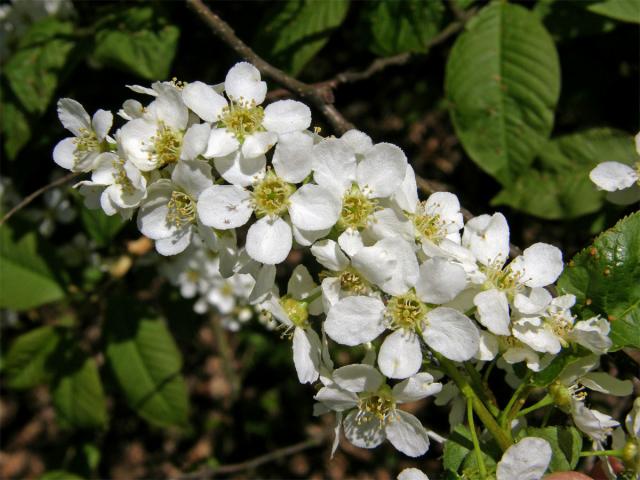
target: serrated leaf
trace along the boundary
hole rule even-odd
[[[382,0],[366,4],[368,8],[364,13],[365,18],[368,23],[372,41],[369,45],[370,50],[377,55],[388,56],[406,52],[425,53],[428,49],[428,43],[441,29],[445,11],[444,4],[438,1],[406,0],[407,1]]]
[[[506,185],[526,170],[547,140],[553,125],[554,112],[560,92],[560,71],[558,57],[553,41],[536,15],[519,5],[496,2],[484,8],[467,25],[466,31],[458,37],[447,62],[445,86],[455,130],[469,156],[485,171]]]
[[[163,321],[136,307],[132,303],[122,299],[111,299],[108,317],[105,327],[107,359],[123,392],[131,408],[150,423],[161,426],[173,425],[183,427],[188,425],[188,395],[185,383],[181,373],[182,358],[171,335]]]
[[[604,232],[588,247],[576,255],[565,269],[558,282],[558,287],[562,292],[574,294],[576,298],[576,305],[573,309],[583,320],[599,314],[611,320],[611,328],[610,337],[613,342],[612,351],[628,346],[640,349],[640,280],[640,216],[640,212],[636,212],[618,222],[614,227]]]
[[[4,73],[13,91],[28,112],[40,114],[46,110],[60,81],[60,77],[69,59],[75,44],[73,33],[74,28],[72,22],[62,21],[52,17],[48,17],[33,23],[21,38],[16,51],[9,59],[4,67]]]
[[[603,193],[597,189],[589,177],[589,172],[604,160],[633,164],[637,157],[631,136],[623,132],[609,129],[591,129],[579,133],[562,136],[547,142],[540,153],[539,165],[530,169],[504,188],[492,201],[492,205],[506,205],[532,215],[551,220],[573,218],[598,211],[602,206],[604,199]]]
[[[554,427],[538,428],[531,427],[527,428],[527,436],[539,437],[548,441],[552,450],[552,456],[549,468],[550,472],[563,471],[570,471],[574,469],[579,460],[583,442],[581,433],[575,427],[564,427],[552,426]]]
[[[587,5],[588,10],[595,13],[624,22],[636,23],[640,23],[640,3],[636,0],[607,0],[600,2]]]
[[[3,368],[7,378],[7,386],[16,389],[29,389],[47,381],[51,375],[49,360],[59,344],[61,339],[60,331],[52,326],[43,326],[21,335],[15,339],[5,356]]]
[[[38,252],[38,246],[39,240],[34,232],[29,232],[18,238],[5,223],[0,229],[0,308],[8,308],[18,310],[22,310],[34,307],[63,298],[65,293],[50,265]]]
[[[115,12],[105,15],[96,27],[95,45],[91,58],[94,64],[101,66],[108,66],[132,73],[148,80],[163,80],[168,78],[170,70],[176,51],[180,31],[178,27],[169,23],[165,17],[157,14],[156,10],[151,6],[146,5],[124,9],[120,8]]]
[[[80,217],[86,231],[99,247],[107,246],[126,224],[119,215],[107,216],[101,208],[95,209],[90,209],[82,205],[80,212]]]
[[[103,428],[107,422],[106,401],[95,361],[70,344],[69,349],[65,354],[66,358],[61,372],[57,377],[52,387],[52,396],[58,422],[69,428]]]
[[[256,48],[275,64],[293,75],[297,75],[304,67],[324,46],[335,29],[340,26],[346,17],[349,6],[349,0],[325,0],[321,2],[310,0],[289,0],[282,2],[278,2],[268,16],[254,42]]]
[[[6,155],[10,160],[14,160],[17,155],[30,139],[31,135],[31,130],[26,113],[22,108],[12,101],[7,101],[2,104],[3,113],[0,117],[2,124],[2,130],[4,137],[4,147]]]

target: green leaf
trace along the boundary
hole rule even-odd
[[[9,59],[4,68],[4,72],[13,91],[27,111],[38,114],[44,113],[51,101],[75,45],[75,40],[73,36],[73,23],[62,21],[52,17],[48,17],[32,24],[21,39],[16,52]]]
[[[560,92],[560,71],[558,57],[554,43],[537,16],[524,7],[504,2],[496,2],[484,8],[467,25],[466,31],[458,37],[447,62],[445,86],[455,130],[469,156],[484,170],[505,185],[509,183],[526,170],[547,140],[553,125],[554,112]]]
[[[100,67],[106,66],[115,68],[132,73],[148,80],[163,80],[168,78],[170,70],[176,51],[180,32],[178,27],[169,23],[166,17],[158,14],[152,6],[147,5],[123,9],[119,6],[117,11],[108,14],[98,23],[94,49],[91,58],[92,62]]]
[[[612,351],[628,346],[640,349],[640,280],[640,216],[640,212],[636,212],[618,222],[615,226],[602,234],[588,247],[576,255],[565,269],[558,282],[558,287],[562,292],[574,294],[576,298],[576,305],[573,310],[584,320],[595,315],[602,315],[611,321],[610,337],[613,342]]]
[[[590,11],[606,17],[612,18],[620,21],[634,23],[640,23],[640,3],[636,0],[606,0],[604,1],[588,5],[587,8]]]
[[[446,470],[457,472],[466,457],[473,449],[473,445],[470,433],[467,427],[463,425],[457,425],[447,440],[444,445],[443,458],[443,465]]]
[[[443,21],[445,8],[443,3],[438,1],[408,0],[404,1],[388,0],[382,0],[365,4],[368,9],[363,13],[368,24],[372,40],[369,46],[370,50],[377,55],[388,56],[406,52],[425,53],[428,49],[428,42],[440,31]]]
[[[612,31],[616,25],[614,21],[588,11],[586,8],[590,3],[586,0],[579,2],[569,2],[562,0],[538,0],[532,10],[535,14],[539,16],[550,33],[556,41],[567,40],[589,35],[598,35]]]
[[[562,471],[570,471],[574,469],[579,460],[583,442],[581,433],[575,427],[564,427],[552,426],[554,427],[538,428],[531,427],[527,428],[527,436],[539,437],[548,441],[552,450],[552,456],[549,468],[551,472]]]
[[[77,428],[103,428],[107,422],[106,402],[96,363],[93,358],[87,356],[73,345],[73,340],[69,340],[69,348],[65,354],[64,364],[52,387],[52,397],[58,420],[64,427]]]
[[[27,144],[31,136],[31,130],[26,113],[19,105],[11,101],[7,101],[2,104],[3,113],[0,117],[2,124],[2,131],[4,135],[4,146],[6,155],[10,160],[14,160],[23,147]]]
[[[0,275],[4,280],[0,289],[0,308],[8,308],[18,310],[28,309],[63,298],[65,293],[50,265],[38,252],[38,239],[35,232],[29,232],[18,239],[6,224],[0,227]]]
[[[122,299],[111,299],[109,312],[105,330],[107,344],[106,349],[106,356],[120,387],[124,393],[130,406],[149,422],[161,426],[175,425],[185,428],[188,424],[188,396],[185,383],[181,374],[182,358],[171,335],[163,321],[150,315],[132,303]]]
[[[530,383],[536,387],[545,387],[554,382],[567,367],[589,354],[589,352],[582,350],[575,352],[568,350],[563,350],[560,354],[556,355],[549,365],[542,370],[534,374],[531,378]]]
[[[346,17],[349,6],[349,0],[325,0],[321,2],[313,0],[288,0],[276,4],[263,24],[254,42],[255,47],[274,63],[293,75],[297,75],[304,67],[324,46],[335,29],[340,26]]]
[[[30,331],[17,337],[5,355],[3,368],[7,377],[7,386],[16,389],[28,389],[46,382],[51,375],[49,359],[59,344],[61,339],[60,331],[52,326],[43,326]]]
[[[107,216],[101,208],[95,209],[90,209],[82,205],[80,212],[80,217],[86,231],[96,243],[100,247],[106,247],[117,234],[126,224],[119,215]]]
[[[492,205],[506,205],[532,215],[551,220],[573,218],[598,211],[603,206],[604,196],[589,178],[589,172],[604,160],[633,164],[637,157],[632,137],[626,133],[609,129],[591,129],[579,133],[562,136],[548,142],[540,153],[539,165],[528,170],[507,186],[492,200]]]

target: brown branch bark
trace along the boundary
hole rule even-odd
[[[275,461],[295,454],[308,449],[320,446],[325,440],[325,436],[316,436],[290,446],[278,449],[271,452],[240,463],[223,465],[216,467],[208,467],[198,471],[177,477],[177,480],[190,480],[211,478],[217,475],[230,474],[254,469],[261,465]]]
[[[0,226],[10,219],[13,215],[28,205],[38,197],[47,191],[58,186],[62,185],[67,182],[80,175],[78,172],[73,172],[52,182],[40,188],[29,195],[5,214],[0,221]]]

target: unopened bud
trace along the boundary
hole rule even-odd
[[[549,387],[549,393],[552,398],[555,405],[566,413],[570,413],[571,403],[571,394],[568,388],[560,383],[556,382]]]
[[[631,470],[637,474],[640,474],[640,450],[637,439],[629,439],[625,445],[622,451],[622,459],[627,469]]]

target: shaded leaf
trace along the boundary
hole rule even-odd
[[[611,321],[611,331],[610,336],[613,342],[613,351],[626,346],[640,348],[640,280],[640,215],[639,211],[619,221],[613,228],[600,235],[593,244],[577,254],[565,269],[558,282],[558,287],[562,292],[574,294],[576,298],[576,305],[573,310],[583,319],[587,319],[600,314]]]
[[[35,232],[29,232],[18,239],[6,224],[0,227],[0,308],[8,308],[19,310],[31,308],[63,298],[65,293],[49,263],[38,252],[38,245],[39,241]]]
[[[600,2],[594,3],[587,6],[587,9],[592,12],[611,18],[625,22],[636,23],[640,23],[640,3],[636,0],[605,0]]]
[[[455,130],[469,156],[484,170],[503,184],[507,184],[527,169],[548,138],[553,125],[554,113],[560,90],[560,73],[558,57],[553,41],[536,15],[523,7],[503,2],[496,2],[484,8],[467,25],[466,31],[458,37],[447,63],[445,86]]]
[[[575,352],[564,349],[560,354],[556,355],[549,365],[540,371],[533,374],[530,380],[531,384],[536,387],[545,387],[553,383],[568,366],[576,362],[589,353],[589,352],[582,350]]]
[[[177,45],[180,32],[178,27],[169,23],[166,17],[159,15],[153,7],[148,5],[124,9],[120,7],[115,11],[107,15],[98,23],[94,49],[91,58],[93,63],[102,66],[114,67],[149,80],[163,80],[168,78],[172,62],[176,53]]]
[[[62,21],[52,17],[48,17],[38,21],[31,25],[20,40],[17,50],[9,59],[4,67],[4,73],[13,91],[27,111],[39,114],[44,113],[52,99],[76,42],[73,36],[73,23],[66,21]]]
[[[591,129],[583,132],[563,136],[548,142],[540,152],[539,165],[526,171],[513,182],[507,185],[492,201],[492,205],[506,205],[538,217],[552,220],[573,218],[597,211],[602,207],[604,200],[604,193],[599,191],[589,178],[589,173],[599,163],[606,160],[632,164],[637,158],[632,137],[624,132],[608,129]]]
[[[126,224],[120,215],[107,216],[102,209],[90,209],[82,205],[80,212],[80,217],[86,231],[96,243],[100,247],[107,246],[110,242],[120,231]]]
[[[369,46],[370,50],[377,55],[386,56],[407,52],[425,53],[428,49],[428,43],[442,28],[445,8],[443,3],[438,1],[407,0],[405,1],[382,0],[375,2],[367,3],[368,8],[364,14],[369,26],[372,41]]]
[[[12,161],[27,143],[31,137],[31,129],[26,112],[22,108],[12,101],[7,101],[2,104],[3,113],[0,117],[2,122],[2,131],[4,135],[4,147],[7,157]]]
[[[150,423],[162,426],[174,425],[184,427],[188,425],[188,396],[186,386],[181,373],[182,358],[170,333],[162,320],[153,316],[124,299],[111,299],[107,322],[105,326],[107,359],[130,406]]]
[[[7,384],[10,388],[19,389],[26,389],[34,387],[47,381],[51,375],[49,359],[59,344],[61,339],[60,331],[52,326],[43,326],[30,331],[17,337],[12,344],[5,356],[3,368],[7,377]]]
[[[269,60],[293,75],[297,75],[304,67],[324,46],[333,32],[345,20],[349,5],[349,0],[325,0],[321,2],[310,0],[287,0],[276,4],[268,17],[262,25],[261,29],[254,42],[257,49],[266,55]]]
[[[65,356],[64,364],[52,387],[52,397],[58,420],[63,426],[73,428],[103,428],[107,422],[106,402],[96,363],[94,359],[87,356],[72,344],[73,340],[70,340]]]

